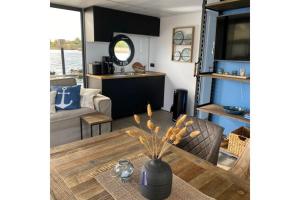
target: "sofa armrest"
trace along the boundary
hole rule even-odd
[[[97,94],[94,98],[94,104],[95,108],[97,111],[102,113],[106,115],[111,117],[111,100],[110,98],[100,94]]]

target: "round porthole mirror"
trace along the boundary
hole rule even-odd
[[[115,64],[120,66],[124,66],[129,64],[132,60],[134,56],[134,47],[133,43],[130,38],[125,35],[120,34],[120,35],[115,36],[110,43],[109,48],[109,52],[110,56]]]

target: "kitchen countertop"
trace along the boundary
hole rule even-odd
[[[146,77],[159,76],[163,76],[167,75],[165,73],[149,71],[146,71],[146,73],[136,73],[132,72],[118,73],[103,75],[96,75],[88,74],[85,76],[98,79],[112,79],[129,78],[133,78]]]

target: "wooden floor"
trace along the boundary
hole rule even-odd
[[[60,146],[51,149],[51,191],[52,199],[57,199],[62,200],[66,199],[70,200],[75,199],[86,199],[93,200],[100,199],[104,200],[113,199],[101,186],[94,178],[104,166],[113,161],[116,161],[122,158],[127,158],[137,154],[146,152],[142,145],[134,138],[128,136],[124,129],[112,133],[94,137]],[[224,200],[234,200],[243,199],[248,200],[250,196],[249,183],[242,180],[219,168],[218,168],[207,162],[174,146],[170,150],[164,160],[169,163],[174,174],[175,174],[202,192],[217,199]]]
[[[161,131],[160,136],[162,136],[162,135],[169,127],[174,125],[174,123],[172,120],[172,113],[163,110],[153,111],[152,121],[161,127]],[[132,116],[128,117],[127,117],[119,119],[113,121],[113,130],[117,130],[131,126],[136,125],[134,121]],[[147,131],[146,123],[148,119],[147,115],[146,113],[138,115],[141,117],[141,127],[142,129]]]

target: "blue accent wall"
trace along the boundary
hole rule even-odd
[[[250,111],[250,84],[242,82],[230,80],[214,79],[213,91],[212,96],[212,103],[221,105],[232,106],[239,106],[244,107]],[[249,127],[249,124],[240,122],[236,120],[230,119],[222,116],[212,115],[212,121],[215,123],[220,125],[225,128],[224,133],[226,135],[232,131],[240,127],[241,126],[245,126]],[[250,66],[249,62],[225,61],[216,61],[216,68],[223,68],[225,72],[230,72],[233,70],[238,70],[241,68],[245,68],[246,74],[250,75]]]
[[[237,81],[230,80],[214,79],[212,93],[212,103],[221,105],[232,106],[240,106],[250,110],[250,84]],[[222,116],[212,115],[211,121],[225,128],[224,133],[226,136],[232,131],[242,126],[249,127],[249,124],[240,122],[236,120],[228,118]],[[250,75],[250,62],[229,61],[224,60],[220,61],[215,61],[215,66],[216,70],[220,68],[223,68],[225,72],[230,72],[236,69],[239,73],[240,68],[244,68],[247,75]],[[240,9],[224,11],[222,14],[232,14],[245,13],[250,12],[250,8],[244,8]]]

